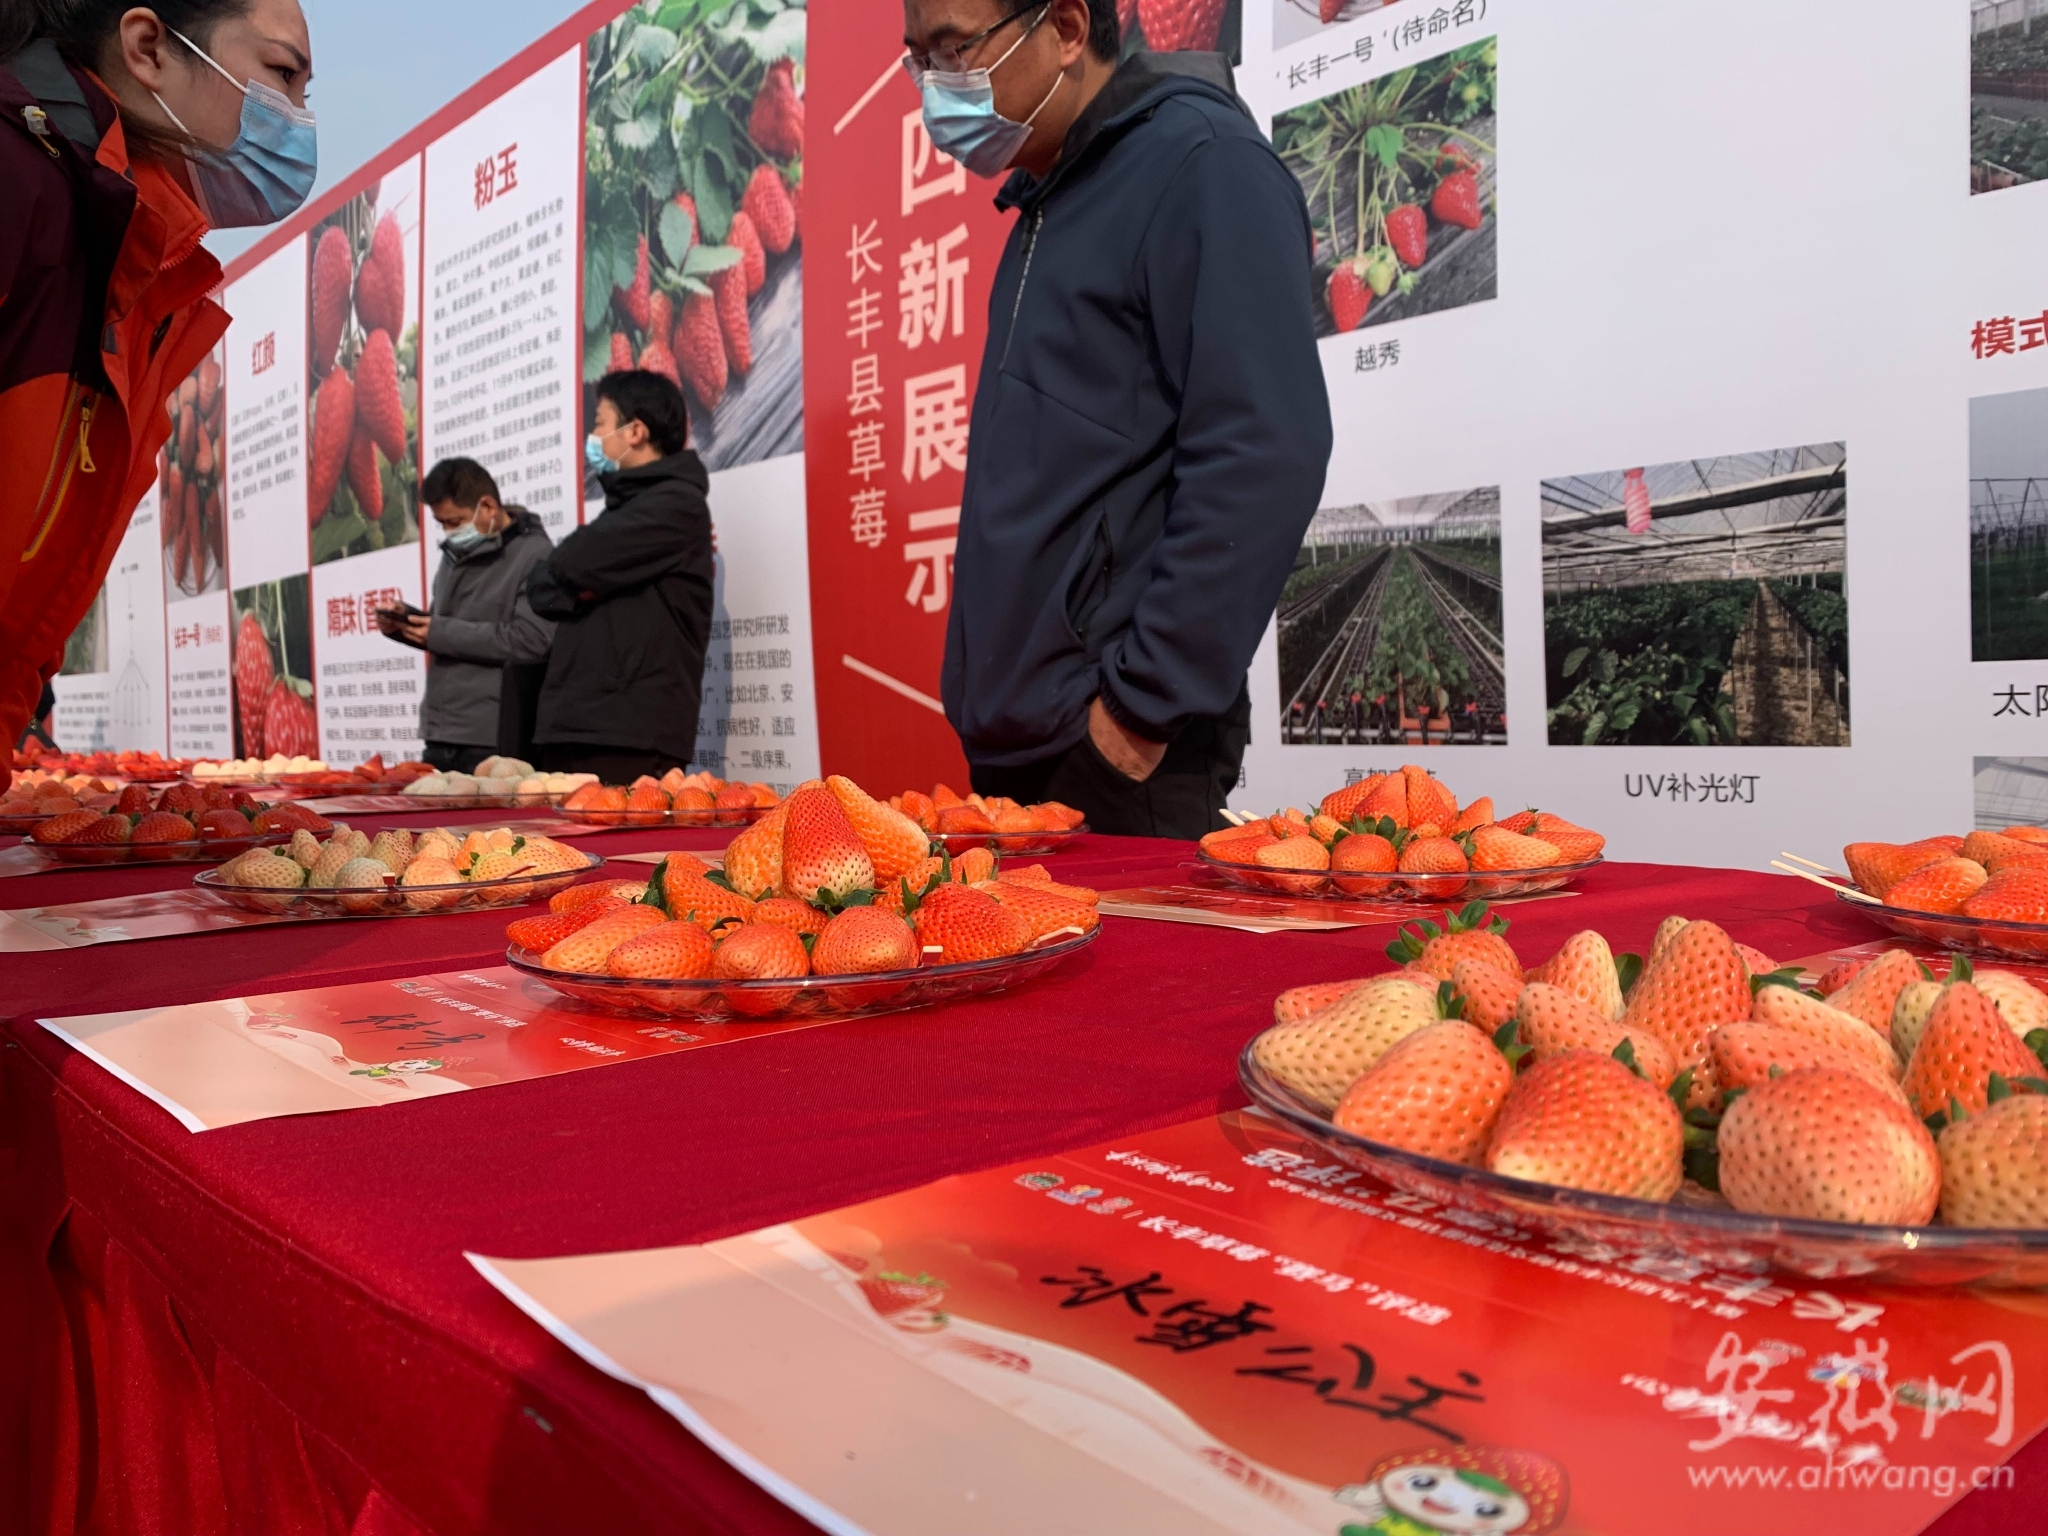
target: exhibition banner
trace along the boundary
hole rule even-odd
[[[1261,814],[1410,760],[1505,811],[1532,804],[1604,831],[1624,858],[1762,866],[1779,850],[2048,819],[2048,295],[2034,258],[2048,232],[2047,60],[2035,0],[1928,0],[1911,27],[1830,2],[1774,18],[1768,47],[1714,9],[1654,13],[1610,0],[1142,0],[1120,7],[1124,47],[1224,53],[1246,106],[1301,189],[1314,236],[1310,300],[1335,430],[1324,490],[1249,674],[1255,721],[1234,805]],[[375,632],[377,606],[429,602],[440,549],[417,486],[440,457],[475,456],[560,539],[603,509],[580,449],[603,373],[632,364],[675,376],[710,480],[720,571],[695,754],[702,767],[786,787],[829,768],[885,794],[966,774],[938,698],[971,418],[994,272],[1015,221],[925,134],[893,0],[848,0],[817,15],[791,0],[598,0],[431,117],[229,266],[230,333],[178,392],[159,480],[57,680],[62,744],[149,747],[184,756],[302,750],[341,764],[414,751],[429,660]],[[1714,230],[1786,231],[1752,254]],[[1908,246],[1909,273],[1868,254]]]
[[[1257,1533],[1261,1536],[1640,1536],[1919,1531],[1972,1488],[2011,1488],[2004,1462],[2048,1420],[2048,1314],[2007,1294],[1878,1288],[1613,1246],[1611,1239],[1486,1216],[1380,1186],[1253,1113],[1235,1112],[973,1174],[701,1246],[534,1259],[470,1258],[483,1275],[575,1352],[651,1396],[742,1472],[829,1531],[849,1533]]]

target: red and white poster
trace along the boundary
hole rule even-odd
[[[938,698],[973,392],[986,328],[989,291],[1010,220],[992,208],[994,188],[934,149],[923,131],[919,95],[900,64],[901,7],[878,0],[856,0],[813,12],[807,104],[805,384],[812,597],[820,751],[827,766],[883,793],[951,777],[964,790],[965,764]]]
[[[969,1529],[998,1536],[1256,1533],[1260,1536],[1801,1536],[1819,1530],[1910,1536],[1975,1487],[2010,1488],[2005,1462],[2048,1420],[2048,1322],[2039,1307],[1990,1293],[1864,1288],[1525,1228],[1380,1187],[1255,1115],[1233,1113],[966,1176],[702,1246],[473,1264],[584,1359],[648,1392],[738,1469],[828,1530],[879,1535]]]

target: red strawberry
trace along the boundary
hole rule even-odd
[[[310,275],[310,335],[312,366],[315,377],[325,376],[332,367],[348,318],[354,258],[347,233],[336,224],[323,231],[315,248]]]
[[[206,811],[199,816],[197,824],[200,840],[213,841],[247,838],[253,835],[254,829],[248,817],[241,811],[230,808],[217,808]]]
[[[728,378],[725,347],[714,302],[709,295],[691,294],[685,301],[682,314],[676,326],[674,359],[691,390],[707,410],[715,410],[724,397]]]
[[[196,371],[197,389],[195,398],[199,414],[203,417],[211,415],[218,396],[222,375],[221,367],[212,355],[208,354],[201,361]]]
[[[171,785],[164,790],[155,807],[159,810],[174,811],[186,814],[194,814],[206,808],[205,793],[195,785],[179,783]]]
[[[1539,839],[1506,831],[1496,826],[1485,826],[1467,835],[1471,867],[1475,871],[1529,870],[1559,863],[1558,849]]]
[[[909,923],[893,911],[877,906],[850,907],[828,921],[812,948],[812,971],[819,975],[867,974],[910,969],[918,965],[920,945]]]
[[[630,288],[614,288],[614,296],[623,312],[635,328],[644,335],[649,330],[650,318],[651,281],[648,243],[646,235],[638,236],[635,270]]]
[[[121,791],[112,809],[117,813],[127,815],[145,815],[153,811],[154,807],[151,794],[146,785],[130,784]]]
[[[927,963],[947,965],[1002,957],[1020,952],[1030,943],[1031,927],[1023,916],[981,891],[957,884],[942,884],[917,904],[913,920],[920,947],[939,951],[923,957]]]
[[[1629,997],[1622,1021],[1627,1028],[1656,1036],[1667,1046],[1680,1070],[1695,1068],[1693,1103],[1706,1103],[1714,1097],[1705,1050],[1708,1032],[1717,1025],[1749,1019],[1752,1005],[1747,971],[1726,932],[1707,920],[1687,923],[1660,953],[1654,954]]]
[[[1403,204],[1390,209],[1386,217],[1387,239],[1397,258],[1409,268],[1418,268],[1425,262],[1427,251],[1427,221],[1422,209],[1414,204]]]
[[[668,922],[632,937],[608,953],[605,969],[616,977],[670,979],[711,976],[715,960],[715,944],[710,932],[694,923]]]
[[[1431,202],[1431,211],[1442,221],[1469,229],[1476,229],[1482,221],[1483,215],[1479,185],[1476,177],[1470,171],[1459,171],[1447,176],[1440,182]]]
[[[188,468],[188,472],[197,473],[193,468],[196,459],[198,424],[196,406],[189,398],[180,405],[177,435],[179,461]]]
[[[1989,1078],[1996,1073],[2009,1081],[2040,1073],[2041,1064],[1982,992],[1966,981],[1945,986],[1913,1051],[1902,1085],[1918,1116],[1950,1113],[1952,1103],[1973,1114],[1983,1110],[1989,1101]]]
[[[915,1309],[929,1308],[944,1297],[943,1285],[928,1274],[922,1273],[916,1277],[893,1271],[883,1271],[874,1277],[859,1280],[859,1287],[878,1316],[888,1317]]]
[[[1424,921],[1402,930],[1400,938],[1387,947],[1387,954],[1397,965],[1412,966],[1442,980],[1451,980],[1457,960],[1476,959],[1494,966],[1519,983],[1524,979],[1524,967],[1504,937],[1508,924],[1504,918],[1490,915],[1484,905],[1476,901],[1457,913],[1445,912],[1445,927]]]
[[[740,249],[743,256],[741,265],[746,277],[746,292],[751,297],[765,285],[765,252],[760,235],[752,219],[745,211],[735,212],[726,242]]]
[[[355,386],[347,371],[337,368],[329,372],[316,391],[308,478],[309,494],[309,522],[317,522],[326,511],[344,472],[355,424]]]
[[[522,918],[508,925],[505,935],[510,943],[542,955],[564,938],[611,912],[625,908],[630,903],[619,898],[600,894],[596,899],[586,901],[566,911]]]
[[[1372,303],[1372,295],[1362,276],[1362,266],[1359,258],[1353,257],[1334,265],[1328,281],[1327,300],[1336,331],[1345,332],[1358,328]]]
[[[774,166],[764,163],[756,167],[743,195],[742,208],[756,228],[767,251],[777,254],[787,251],[795,237],[796,217],[785,182]]]
[[[793,61],[784,57],[770,65],[751,107],[748,131],[753,140],[775,158],[785,160],[801,156],[803,147],[804,103],[795,90],[793,80]]]
[[[358,321],[367,332],[382,329],[395,337],[404,330],[404,261],[402,236],[395,214],[387,211],[375,226],[369,251],[357,273],[355,283],[355,304]]]
[[[1326,25],[1334,21],[1341,11],[1345,0],[1319,0],[1319,19],[1322,24]]]
[[[29,835],[33,842],[46,845],[70,842],[77,835],[100,820],[102,813],[88,810],[76,810],[46,818],[35,825]]]
[[[376,460],[376,451],[372,439],[363,423],[359,420],[351,442],[347,466],[347,476],[350,487],[364,516],[372,522],[382,519],[383,511],[383,488]]]
[[[636,365],[641,369],[660,374],[667,378],[680,389],[682,385],[676,358],[658,336],[653,336],[642,350]]]
[[[397,464],[405,460],[407,449],[407,436],[397,374],[397,364],[391,334],[381,329],[370,331],[354,370],[355,404],[358,419],[366,425],[372,438],[387,460]]]
[[[1953,837],[1923,840],[1903,845],[1873,842],[1852,843],[1844,847],[1843,856],[1855,883],[1868,894],[1882,897],[1890,886],[1919,868],[1957,852],[1963,840]]]
[[[1887,886],[1883,899],[1886,905],[1904,910],[1941,915],[1956,913],[1986,883],[1987,875],[1981,864],[1959,857],[1939,858]]]
[[[814,904],[822,893],[841,899],[875,885],[874,867],[851,820],[832,791],[821,786],[799,790],[787,800],[782,823],[782,892]]]
[[[252,611],[245,611],[237,627],[234,647],[235,697],[242,738],[242,751],[245,756],[265,756],[262,725],[265,705],[274,673],[270,647],[260,622]],[[166,803],[164,809],[178,809]]]
[[[178,813],[158,811],[141,816],[134,824],[129,841],[138,844],[160,844],[198,841],[198,832],[193,822]]]
[[[1224,0],[1138,0],[1138,17],[1148,49],[1155,52],[1192,51],[1214,51],[1225,7]]]
[[[708,276],[725,347],[734,374],[742,378],[749,372],[752,362],[752,342],[747,299],[746,275],[743,264],[736,264]]]
[[[674,300],[666,290],[656,289],[651,293],[649,301],[649,332],[651,338],[667,339],[672,335],[674,320]]]
[[[1486,1167],[1498,1174],[1566,1187],[1657,1201],[1670,1199],[1683,1181],[1684,1124],[1677,1108],[1659,1088],[1612,1056],[1589,1050],[1569,1050],[1534,1064],[1514,1081],[1502,1106],[1486,1154]]]
[[[615,331],[611,333],[610,356],[608,371],[613,372],[627,371],[635,366],[630,338],[623,332]]]
[[[312,756],[318,752],[317,722],[310,704],[283,675],[273,682],[265,707],[262,734],[267,755]]]
[[[1339,1128],[1380,1142],[1453,1162],[1476,1163],[1484,1150],[1515,1076],[1503,1055],[1481,1030],[1461,1021],[1447,1020],[1414,1030],[1392,1043],[1348,1089],[1331,1117]]]

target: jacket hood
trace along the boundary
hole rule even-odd
[[[1164,53],[1138,52],[1127,57],[1070,128],[1059,159],[1042,183],[1020,169],[1005,181],[995,200],[998,209],[1034,206],[1077,166],[1104,149],[1168,98],[1180,94],[1204,94],[1231,106],[1251,120],[1251,115],[1235,91],[1230,61],[1221,53],[1187,52]]]
[[[641,466],[609,472],[598,476],[609,505],[622,503],[653,487],[672,481],[680,481],[692,487],[700,494],[708,492],[708,474],[699,457],[693,450],[687,448]]]

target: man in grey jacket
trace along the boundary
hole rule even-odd
[[[535,614],[525,594],[531,570],[549,557],[552,545],[538,518],[523,508],[502,506],[493,476],[473,459],[453,458],[436,463],[421,485],[421,500],[443,532],[442,555],[428,615],[388,609],[379,614],[380,629],[390,637],[426,650],[430,658],[420,721],[427,762],[444,771],[470,772],[485,758],[518,747],[501,736],[501,704],[515,668],[546,662],[556,626]]]

